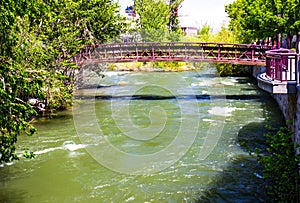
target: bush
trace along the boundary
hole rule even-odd
[[[299,156],[295,151],[295,146],[291,139],[293,133],[286,127],[281,127],[277,132],[271,133],[272,129],[270,127],[270,132],[265,134],[267,141],[266,139],[268,145],[267,152],[265,155],[258,153],[258,162],[264,166],[264,172],[263,176],[267,182],[266,190],[268,195],[270,195],[270,199],[275,202],[299,202],[299,176],[298,172]]]
[[[231,64],[216,64],[216,66],[217,70],[221,77],[222,76],[244,76],[248,74],[245,69],[245,66],[241,65]]]

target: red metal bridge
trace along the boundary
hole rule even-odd
[[[279,49],[275,50],[272,50],[267,52],[266,69],[266,75],[273,81],[285,82],[288,81],[296,81],[298,78],[297,74],[298,70],[297,71],[298,58],[299,58],[298,54],[294,51],[286,49]]]
[[[286,49],[278,49],[274,50],[266,51],[266,69],[265,73],[258,75],[258,85],[263,89],[271,93],[278,94],[296,93],[296,86],[300,86],[300,54],[297,54],[295,51]]]
[[[211,43],[185,42],[137,42],[135,43],[102,44],[92,45],[88,45],[79,52],[78,54],[71,60],[79,65],[86,63],[102,63],[106,62],[110,63],[131,62],[165,61],[194,61],[205,62],[228,63],[251,65],[266,65],[266,51],[271,50],[271,46],[248,44]]]

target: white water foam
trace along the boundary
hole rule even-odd
[[[34,152],[35,155],[39,155],[47,153],[53,151],[58,150],[63,148],[60,147],[52,147],[54,148],[49,148],[42,150],[41,150]]]
[[[110,77],[114,76],[123,75],[130,73],[129,71],[124,71],[120,72],[114,71],[109,71],[102,73],[106,76]]]
[[[34,152],[35,155],[39,155],[43,154],[57,150],[67,150],[72,152],[78,150],[78,149],[82,149],[86,147],[86,145],[82,144],[77,144],[72,141],[65,141],[62,146],[58,147],[47,148],[45,149]]]
[[[207,90],[206,90],[204,90],[200,93],[204,95],[209,93],[208,92]]]
[[[135,200],[134,196],[133,196],[129,197],[129,198],[124,201],[127,202]]]
[[[204,119],[201,121],[208,122],[215,122],[215,120],[211,119]]]
[[[83,144],[65,144],[64,146],[63,144],[63,149],[66,149],[70,151],[76,151],[76,150],[85,148],[85,145]]]
[[[234,111],[239,110],[247,110],[244,108],[228,107],[221,107],[215,106],[217,107],[212,107],[212,109],[208,110],[208,113],[213,115],[224,116],[231,116]]]
[[[95,189],[101,189],[102,188],[112,186],[109,184],[103,184],[105,185],[100,185],[93,188]]]
[[[224,85],[228,86],[232,86],[236,84],[235,83],[231,81],[222,81],[221,83]]]

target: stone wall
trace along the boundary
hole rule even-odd
[[[300,102],[300,99],[297,99],[297,94],[272,94],[272,96],[276,101],[284,117],[287,122],[290,129],[296,133],[296,131],[297,117],[300,113],[300,109],[298,108],[297,107],[297,102]],[[298,139],[296,134],[295,135],[293,138],[294,142],[295,141]]]
[[[295,132],[293,139],[295,143],[300,144],[300,86],[298,86],[297,90],[297,94],[272,94],[272,97],[277,101],[278,105],[281,110],[286,121],[291,121],[289,125],[290,129]],[[261,66],[250,66],[246,67],[246,69],[255,79],[261,73],[265,72],[265,67]]]
[[[300,144],[300,86],[298,86],[297,89],[298,89],[297,98],[297,110],[295,118],[295,137],[294,141],[298,144]]]
[[[251,74],[254,78],[257,78],[258,75],[265,72],[266,70],[265,66],[246,66],[246,71]]]

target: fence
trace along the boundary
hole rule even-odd
[[[275,50],[271,50],[266,52],[266,75],[274,81],[276,80],[282,82],[293,81],[297,81],[297,84],[299,84],[299,72],[298,68],[299,56],[295,51],[286,49],[279,49]]]

